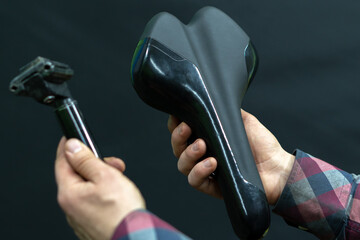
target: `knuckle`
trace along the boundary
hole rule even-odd
[[[65,196],[59,193],[57,196],[57,200],[60,206],[62,207],[66,205],[67,201],[68,200],[64,197]]]
[[[173,155],[177,158],[178,158],[179,160],[181,153],[179,153],[178,149],[175,147],[173,147]]]
[[[194,178],[192,174],[189,174],[188,177],[188,182],[190,186],[194,188],[198,188],[199,185],[195,178]]]
[[[178,171],[184,174],[185,174],[184,168],[182,162],[179,160],[177,163],[177,167]]]
[[[244,115],[243,116],[243,120],[245,124],[245,122],[247,123],[251,123],[258,120],[257,119],[254,115],[253,115],[249,113],[248,113]]]
[[[196,159],[196,153],[193,151],[192,146],[191,144],[190,146],[189,146],[184,150],[183,154],[183,158],[187,160],[185,161],[188,162],[195,161]]]
[[[93,179],[98,179],[98,180],[106,183],[110,183],[115,180],[118,175],[117,174],[119,173],[118,170],[116,170],[112,168],[104,167],[103,169],[102,167],[100,168],[94,169],[93,173],[91,174],[93,177]]]
[[[183,163],[178,163],[178,167],[179,173],[180,171],[183,175],[188,176],[191,170],[191,167],[190,167]]]
[[[172,132],[171,137],[171,142],[174,144],[176,144],[178,139],[177,131],[175,131],[176,129]]]
[[[85,190],[87,191],[81,191],[80,194],[79,192],[77,197],[80,202],[89,200],[90,199],[95,199],[98,194],[98,192],[96,188],[89,188],[87,189]]]
[[[114,169],[103,169],[99,171],[99,178],[106,182],[110,183],[115,182],[119,179],[119,174],[121,175],[118,170]]]
[[[200,179],[202,177],[203,173],[199,167],[194,167],[192,170],[193,174],[195,178],[199,178]]]
[[[108,194],[102,194],[97,196],[101,202],[109,205],[113,205],[119,201],[119,196],[116,194],[106,193]]]
[[[91,161],[91,157],[87,155],[82,155],[84,156],[78,156],[80,157],[76,160],[75,165],[75,169],[79,171],[80,172],[84,172],[91,168],[90,166],[92,165],[90,159]]]
[[[72,204],[73,198],[72,200],[72,195],[70,194],[68,194],[64,192],[59,192],[57,196],[57,200],[62,209],[66,210],[65,211],[69,209],[69,208]]]
[[[79,156],[76,162],[76,167],[77,169],[81,170],[85,168],[86,168],[87,163],[87,159],[89,159],[84,156]]]
[[[179,158],[180,157],[179,148],[178,144],[176,143],[174,134],[172,134],[171,140],[172,150],[173,148],[173,153],[176,158]]]
[[[207,146],[205,141],[203,140],[205,139],[199,139],[198,143],[199,153],[203,155],[206,151],[207,150]]]
[[[174,128],[173,126],[174,124],[173,125],[173,120],[171,115],[169,115],[168,122],[167,123],[167,127],[170,133],[172,133]]]
[[[97,169],[94,173],[94,178],[103,179],[107,178],[108,176],[109,178],[110,173],[109,175],[109,171],[105,171],[107,170],[100,168],[102,169]]]
[[[188,179],[187,177],[188,183],[191,187],[195,187],[194,181],[193,180],[190,174],[189,173]]]
[[[171,133],[172,140],[175,140],[176,136],[177,138],[179,134],[178,135],[179,131],[178,130],[179,126],[178,126],[174,128]]]
[[[188,175],[191,170],[191,168],[194,167],[190,165],[192,164],[187,160],[189,160],[185,155],[187,154],[183,153],[180,157],[178,161],[178,170],[185,175]]]

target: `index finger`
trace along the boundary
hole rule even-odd
[[[181,123],[181,121],[173,115],[169,115],[168,121],[167,124],[169,132],[172,133],[175,128]]]
[[[172,133],[171,138],[171,143],[173,150],[174,155],[178,158],[179,158],[182,152],[187,148],[188,144],[188,140],[191,135],[192,132],[190,127],[184,122],[183,122],[177,126]]]

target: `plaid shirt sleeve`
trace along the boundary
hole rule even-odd
[[[119,225],[115,231],[113,235],[112,240],[189,240],[189,238],[167,223],[160,219],[158,217],[146,210],[136,210],[127,215],[123,221]]]
[[[360,188],[357,187],[360,181],[360,177],[356,175],[348,173],[325,162],[301,151],[297,149],[296,154],[296,159],[292,171],[285,187],[273,211],[283,217],[288,224],[310,232],[321,239],[345,239],[349,240],[356,239],[360,239]]]

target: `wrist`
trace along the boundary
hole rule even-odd
[[[275,205],[280,197],[284,189],[291,172],[294,164],[295,158],[295,156],[291,154],[284,150],[283,151],[281,157],[281,165],[279,173],[278,191],[276,192],[278,193],[272,204],[273,205]]]

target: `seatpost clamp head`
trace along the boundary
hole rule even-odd
[[[18,70],[20,71],[19,75],[14,78],[10,83],[9,89],[16,95],[23,96],[28,96],[45,105],[56,106],[56,101],[72,97],[66,83],[72,77],[74,72],[68,65],[41,57],[38,57]]]

